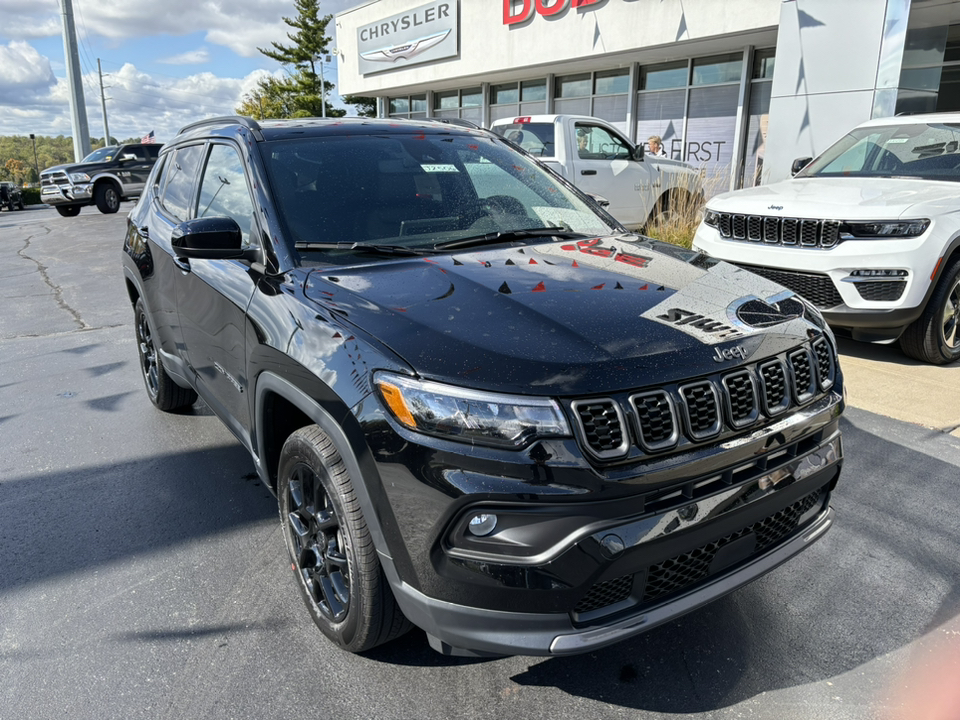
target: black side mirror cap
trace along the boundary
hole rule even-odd
[[[175,227],[171,236],[171,245],[176,256],[185,259],[205,259],[212,260],[231,259],[255,261],[259,260],[259,251],[255,248],[244,248],[242,244],[242,232],[235,219],[227,217],[204,217],[185,221]]]
[[[802,157],[794,160],[791,167],[791,175],[794,176],[810,163],[814,159],[811,157]]]

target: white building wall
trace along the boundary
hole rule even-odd
[[[761,28],[775,27],[780,18],[779,0],[735,0],[736,12],[732,12],[729,3],[718,0],[610,0],[577,9],[568,6],[563,12],[549,18],[535,14],[527,22],[509,26],[503,24],[503,2],[499,0],[459,0],[460,22],[460,57],[405,69],[403,59],[381,73],[362,76],[357,67],[357,28],[424,4],[424,0],[378,0],[336,15],[336,45],[339,57],[339,85],[341,94],[378,95],[457,88],[483,81],[506,81],[538,76],[562,66],[564,72],[586,69],[604,69],[639,60],[641,51],[657,62],[690,57],[692,47],[714,38],[722,41],[714,46],[704,45],[700,54],[742,47],[744,43],[731,39]]]
[[[909,0],[784,0],[781,5],[775,69],[770,106],[764,163],[763,183],[789,178],[792,161],[797,157],[816,156],[858,124],[873,118],[879,92],[896,84],[900,65],[890,68],[890,58],[900,57],[890,46],[903,31],[891,26],[894,21],[905,23]]]

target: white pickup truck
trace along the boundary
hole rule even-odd
[[[697,171],[686,163],[644,153],[643,145],[634,145],[612,125],[593,117],[570,115],[535,115],[497,120],[490,125],[492,131],[511,140],[585,192],[598,196],[609,202],[608,211],[627,228],[639,230],[660,214],[689,203],[702,193],[700,177]]]

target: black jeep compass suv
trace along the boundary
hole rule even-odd
[[[821,537],[833,522],[829,499],[842,463],[839,421],[844,402],[834,339],[816,310],[794,293],[756,275],[689,251],[630,234],[588,198],[505,140],[485,131],[435,122],[357,119],[274,121],[222,117],[190,125],[165,147],[129,220],[122,265],[134,313],[141,368],[149,397],[162,411],[182,408],[202,397],[249,451],[263,481],[275,489],[294,576],[313,619],[327,636],[350,652],[368,649],[418,625],[443,653],[561,655],[592,650],[634,635],[719,597],[774,568]]]

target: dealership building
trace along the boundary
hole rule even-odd
[[[901,113],[960,110],[960,0],[432,0],[375,0],[335,15],[340,94],[377,97],[380,116],[465,118],[485,127],[497,119],[548,113],[588,114],[612,123],[634,142],[643,143],[652,135],[662,136],[668,154],[702,168],[714,192],[788,178],[793,158],[816,155],[858,123]]]

